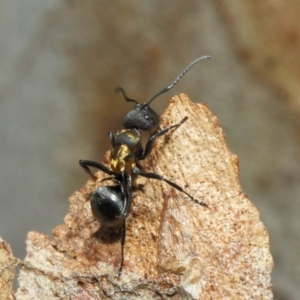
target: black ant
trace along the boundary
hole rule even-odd
[[[125,100],[136,103],[135,107],[124,117],[124,129],[118,131],[115,136],[110,131],[109,136],[112,147],[110,162],[110,169],[101,163],[87,160],[80,160],[79,164],[94,180],[97,177],[91,172],[90,167],[97,168],[110,176],[101,181],[111,180],[116,184],[112,186],[102,186],[96,189],[90,197],[92,213],[97,221],[104,226],[109,227],[122,226],[121,251],[121,261],[119,271],[120,276],[123,267],[124,257],[124,248],[126,232],[126,226],[125,221],[131,210],[132,196],[132,182],[133,178],[139,175],[147,178],[160,180],[164,181],[176,189],[187,195],[190,199],[200,205],[207,207],[206,203],[196,199],[184,190],[182,187],[158,174],[149,172],[142,172],[140,165],[140,161],[145,159],[150,154],[155,139],[178,127],[186,121],[187,116],[180,122],[165,128],[151,135],[146,144],[145,150],[142,146],[142,142],[139,130],[146,130],[153,131],[158,127],[160,119],[159,115],[148,106],[155,98],[171,89],[196,63],[203,60],[210,59],[210,56],[202,56],[195,60],[186,67],[172,83],[153,96],[146,104],[140,104],[135,100],[128,98],[123,89],[119,87],[117,90],[123,93]]]

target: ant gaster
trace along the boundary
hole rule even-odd
[[[156,97],[168,91],[197,63],[203,60],[210,59],[210,56],[203,56],[196,59],[185,68],[173,82],[156,94],[145,104],[140,104],[136,101],[127,97],[127,96],[122,88],[116,89],[123,94],[125,100],[136,103],[135,107],[124,117],[124,126],[126,129],[119,130],[114,136],[110,131],[109,136],[112,148],[110,159],[110,168],[101,163],[87,160],[80,160],[79,163],[84,170],[95,180],[96,176],[91,172],[90,167],[97,168],[110,176],[101,181],[112,180],[115,185],[109,186],[100,186],[93,192],[90,198],[92,212],[96,220],[105,227],[114,227],[121,224],[122,228],[121,249],[121,261],[119,271],[119,275],[121,274],[124,260],[124,248],[126,232],[126,226],[125,221],[130,212],[132,200],[132,182],[133,178],[139,175],[147,178],[160,180],[164,181],[176,189],[185,194],[193,201],[200,205],[207,207],[206,203],[196,199],[188,193],[180,186],[166,178],[158,174],[149,172],[143,172],[140,165],[140,161],[144,160],[150,153],[155,139],[165,134],[170,130],[178,127],[186,121],[187,116],[180,122],[165,128],[151,135],[146,144],[145,150],[142,146],[142,142],[139,130],[146,130],[153,131],[158,127],[160,119],[159,115],[148,106]]]

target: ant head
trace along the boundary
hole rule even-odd
[[[129,111],[125,117],[123,122],[124,126],[126,129],[130,129],[135,128],[139,130],[150,131],[155,131],[158,126],[160,121],[160,117],[154,110],[150,108],[149,104],[150,102],[143,104],[138,103],[137,101],[128,97],[127,96],[123,88],[119,87],[115,90],[122,93],[124,98],[127,102],[133,102],[136,104],[133,109]]]
[[[213,58],[210,56],[202,56],[191,62],[178,76],[174,81],[157,93],[145,104],[139,104],[135,99],[128,98],[124,90],[120,87],[115,90],[122,93],[126,101],[130,102],[134,102],[136,104],[134,108],[125,116],[124,121],[124,127],[128,129],[135,128],[138,130],[155,131],[159,125],[160,119],[159,115],[155,111],[150,108],[149,104],[156,98],[160,95],[168,91],[174,87],[177,83],[195,64],[203,60],[209,59]]]
[[[124,119],[123,123],[125,128],[129,129],[130,128],[135,128],[139,130],[150,131],[155,131],[157,128],[159,124],[160,120],[160,116],[152,109],[150,107],[148,104],[138,104],[140,103],[136,104],[134,108],[128,112]]]

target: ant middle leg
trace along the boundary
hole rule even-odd
[[[158,174],[154,173],[146,173],[142,172],[138,169],[136,169],[135,168],[134,173],[142,176],[147,178],[161,180],[165,182],[181,192],[187,195],[191,200],[200,205],[205,207],[209,207],[208,206],[206,203],[195,198],[188,193],[181,187],[177,184],[162,176]]]
[[[176,128],[183,124],[188,118],[189,117],[184,117],[179,123],[169,126],[154,134],[150,136],[149,140],[147,142],[144,152],[139,160],[142,160],[146,158],[150,153],[153,147],[154,140],[159,137],[165,134],[172,129]]]
[[[93,167],[99,169],[105,173],[109,175],[114,175],[114,174],[111,170],[101,163],[95,162],[96,161],[83,160],[79,160],[79,163],[82,168],[90,175],[93,180],[96,180],[97,178],[91,171],[89,167]]]

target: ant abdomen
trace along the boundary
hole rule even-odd
[[[93,215],[98,222],[104,226],[109,227],[113,227],[119,225],[124,219],[123,213],[124,205],[124,197],[120,185],[116,185],[114,186],[102,186],[96,189],[92,194],[90,198],[91,203],[91,207]]]

